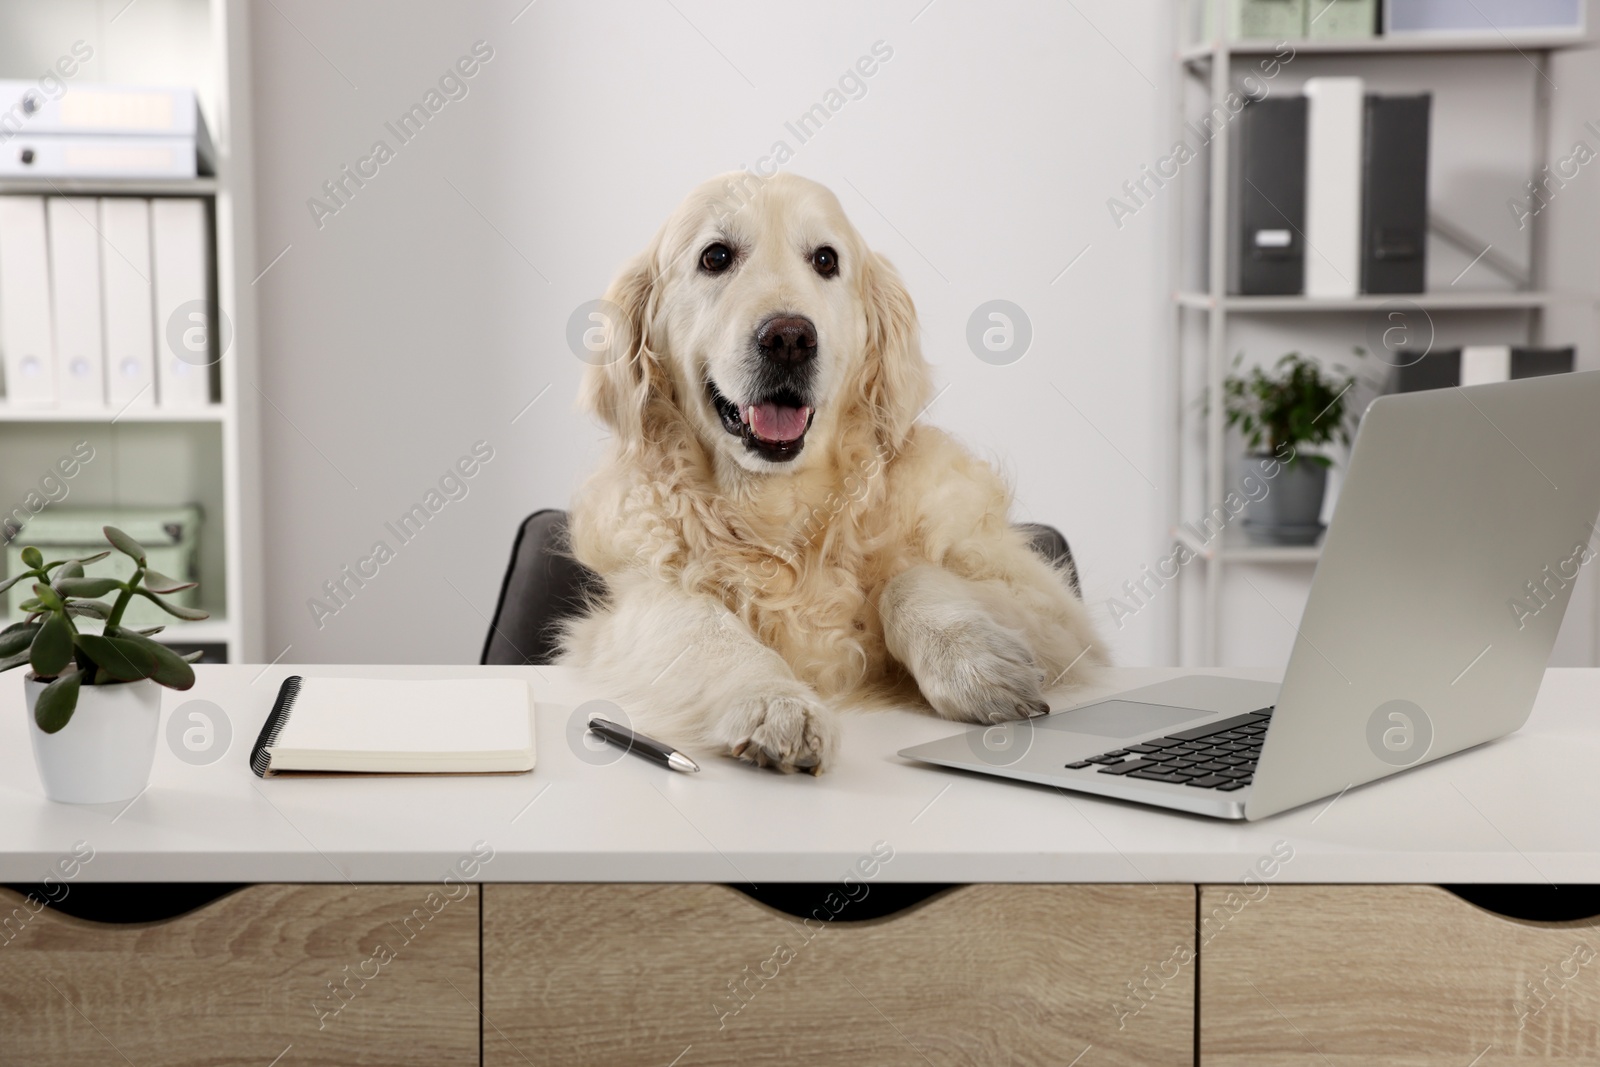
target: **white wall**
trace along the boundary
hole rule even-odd
[[[786,168],[831,185],[869,241],[899,265],[921,310],[926,352],[947,391],[929,415],[1013,472],[1020,517],[1054,523],[1071,539],[1093,605],[1164,550],[1167,206],[1160,202],[1114,228],[1105,200],[1166,150],[1171,44],[1162,2],[977,5],[950,0],[789,5],[786,9],[716,0],[591,4],[378,4],[279,0],[253,8],[260,264],[289,248],[260,282],[267,511],[267,654],[305,662],[464,662],[476,659],[517,522],[536,507],[565,506],[597,452],[600,430],[571,409],[581,367],[563,341],[569,312],[597,294],[698,179],[754,161],[809,107],[880,39],[894,54]],[[319,230],[306,203],[345,164],[353,165],[406,109],[479,39],[495,50],[461,100],[449,103]],[[381,539],[399,546],[384,525],[412,506],[476,440],[490,441],[495,458],[338,613],[316,625],[306,602]],[[978,304],[999,297],[1023,306],[1035,330],[1031,350],[1011,367],[981,363],[965,344],[966,320]],[[1153,608],[1113,636],[1120,662],[1150,662],[1160,654],[1167,620]]]

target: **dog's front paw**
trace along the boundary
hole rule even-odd
[[[784,773],[806,770],[819,775],[831,759],[836,746],[838,729],[833,714],[812,694],[799,691],[771,693],[745,699],[731,710],[726,720],[728,750],[735,757],[762,767],[770,767]]]
[[[915,657],[912,672],[925,698],[941,717],[962,722],[992,724],[1028,718],[1050,711],[1042,696],[1044,674],[1021,636],[985,618],[976,618],[927,635]]]

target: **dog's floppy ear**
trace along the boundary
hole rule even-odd
[[[899,450],[927,402],[931,391],[931,372],[922,355],[914,303],[894,267],[881,254],[869,253],[861,274],[867,329],[866,357],[861,390],[880,442],[892,450]]]
[[[652,395],[664,381],[664,373],[650,340],[650,322],[655,310],[657,283],[655,241],[652,246],[629,263],[613,281],[594,316],[596,329],[603,331],[604,344],[594,351],[593,360],[584,377],[580,397],[582,405],[609,426],[627,445],[643,442],[646,414]]]

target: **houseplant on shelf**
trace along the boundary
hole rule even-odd
[[[1267,487],[1263,497],[1252,496],[1242,525],[1251,540],[1275,544],[1311,544],[1322,534],[1321,514],[1331,459],[1304,451],[1336,441],[1348,447],[1351,439],[1348,394],[1358,379],[1336,366],[1337,374],[1325,374],[1318,363],[1292,351],[1278,360],[1270,372],[1257,365],[1247,374],[1232,373],[1224,380],[1224,401],[1227,424],[1242,432],[1248,449],[1239,466],[1239,480],[1253,478]],[[1242,353],[1233,361],[1236,370],[1243,358]],[[1357,357],[1366,355],[1363,349],[1355,348]]]
[[[21,604],[28,617],[0,631],[0,672],[29,665],[24,685],[36,763],[47,795],[53,800],[76,803],[101,803],[132,799],[148,785],[159,725],[160,685],[182,691],[194,686],[192,663],[200,653],[182,656],[151,638],[163,627],[132,630],[120,623],[134,596],[145,597],[170,614],[185,621],[208,618],[208,613],[168,602],[160,596],[195,587],[195,583],[169,578],[147,567],[145,549],[124,532],[108,525],[103,532],[112,548],[132,558],[136,568],[128,580],[84,576],[84,565],[107,557],[108,551],[82,558],[45,562],[37,547],[23,548],[21,558],[26,570],[0,583],[0,594],[19,582],[32,580],[34,597]],[[103,621],[100,633],[79,631],[78,618]],[[116,593],[113,603],[97,599]]]

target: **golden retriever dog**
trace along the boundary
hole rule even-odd
[[[576,558],[603,577],[608,593],[564,633],[562,662],[578,666],[645,729],[686,748],[699,744],[765,767],[821,773],[836,753],[838,707],[915,702],[960,723],[999,723],[1047,712],[1046,689],[1077,682],[1105,658],[1082,601],[1008,520],[1010,490],[997,471],[920,418],[933,397],[912,300],[892,265],[867,247],[829,189],[801,177],[737,174],[715,177],[695,190],[610,287],[610,345],[586,372],[581,400],[613,433],[609,455],[580,492],[571,512],[571,547]]]

